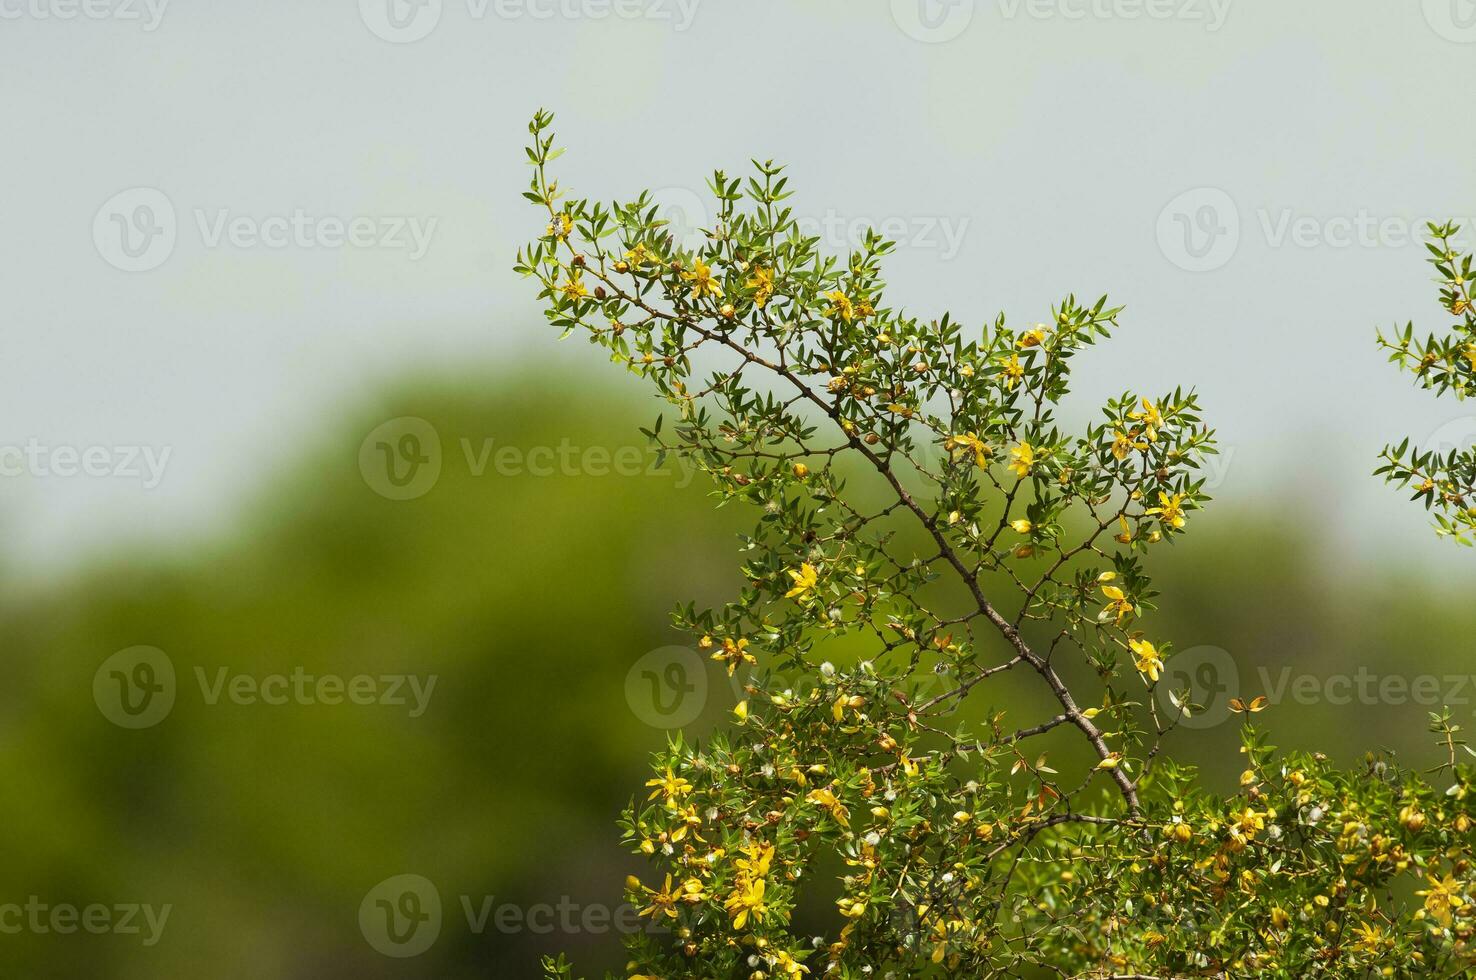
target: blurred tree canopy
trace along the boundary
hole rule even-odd
[[[623,962],[614,935],[545,935],[469,929],[458,896],[526,907],[535,903],[618,904],[627,867],[614,846],[614,819],[667,735],[639,719],[624,697],[626,674],[644,653],[678,641],[668,622],[673,599],[726,594],[740,514],[713,513],[702,485],[667,476],[476,474],[471,460],[492,446],[642,447],[648,408],[632,386],[610,389],[576,376],[537,386],[481,376],[473,383],[422,379],[328,427],[286,472],[272,478],[233,529],[183,555],[122,554],[56,587],[11,590],[3,606],[13,674],[0,693],[0,744],[8,785],[0,902],[173,904],[161,942],[145,949],[138,936],[0,934],[3,975],[34,977],[274,976],[455,977],[536,975],[539,954],[567,950],[592,972]],[[1200,644],[1226,650],[1240,661],[1238,690],[1265,695],[1262,678],[1342,672],[1472,674],[1463,655],[1476,615],[1415,568],[1364,580],[1330,566],[1295,515],[1223,508],[1200,518],[1197,539],[1159,558],[1159,570],[1175,582],[1175,601],[1158,615],[1183,652]],[[439,680],[423,716],[395,706],[206,704],[194,668],[252,674],[438,674]],[[1392,746],[1415,766],[1430,758],[1423,705],[1294,704],[1288,696],[1268,711],[1280,743],[1361,757],[1367,747]],[[446,916],[439,940],[422,957],[393,961],[370,949],[357,925],[358,905],[375,883],[402,872],[423,875],[438,885]],[[179,677],[173,713],[154,728],[128,732],[108,722],[92,699],[93,673],[113,652],[144,643],[167,652]],[[356,462],[361,442],[378,424],[404,415],[427,419],[442,439],[442,476],[417,500],[389,501],[369,488]],[[1231,783],[1239,767],[1237,724],[1225,723],[1208,733],[1184,733],[1170,749]],[[707,722],[732,708],[722,669],[713,664]],[[1359,736],[1329,746],[1328,732],[1352,730]],[[564,366],[522,376],[564,378]]]

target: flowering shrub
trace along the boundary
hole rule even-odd
[[[540,281],[549,321],[565,335],[580,332],[657,390],[674,415],[646,433],[664,452],[682,454],[708,474],[720,503],[747,502],[760,516],[740,545],[742,586],[721,609],[678,608],[674,620],[747,691],[728,728],[701,745],[679,737],[654,759],[654,775],[621,820],[625,843],[654,867],[625,890],[659,929],[631,937],[625,978],[1218,977],[1462,976],[1473,967],[1470,774],[1456,762],[1464,747],[1448,718],[1436,719],[1447,751],[1441,790],[1375,756],[1350,773],[1320,755],[1280,757],[1255,728],[1244,728],[1241,790],[1229,800],[1207,792],[1161,752],[1164,737],[1196,709],[1188,692],[1158,691],[1173,645],[1151,629],[1156,595],[1144,560],[1186,533],[1208,499],[1197,469],[1215,445],[1192,392],[1125,393],[1103,405],[1098,421],[1072,434],[1056,419],[1077,359],[1116,328],[1120,309],[1067,296],[1045,321],[1017,330],[1001,317],[977,333],[950,318],[922,319],[889,305],[880,266],[892,245],[873,234],[843,262],[825,255],[796,225],[782,168],[761,162],[746,180],[715,174],[716,223],[695,251],[672,240],[647,196],[612,206],[566,196],[549,175],[551,116],[541,112],[532,123],[530,200],[546,212],[544,235],[518,254],[518,270]],[[1012,697],[1002,710],[979,704],[1020,674],[1043,698]],[[545,964],[551,977],[574,976],[563,957]],[[1247,718],[1266,707],[1259,698],[1232,707]]]
[[[1412,322],[1390,340],[1379,334],[1380,347],[1390,352],[1390,360],[1413,373],[1423,388],[1436,390],[1440,395],[1453,390],[1459,400],[1476,393],[1476,311],[1470,290],[1476,279],[1471,255],[1458,255],[1451,241],[1460,230],[1456,225],[1430,226],[1432,263],[1441,276],[1441,305],[1460,321],[1447,336],[1416,339]],[[1406,439],[1397,447],[1386,447],[1382,456],[1383,464],[1376,472],[1389,482],[1412,488],[1415,500],[1421,500],[1434,514],[1438,533],[1470,546],[1476,529],[1476,447],[1453,447],[1443,453],[1437,448],[1420,451]]]

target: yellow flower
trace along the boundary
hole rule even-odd
[[[681,277],[692,284],[691,298],[695,300],[701,299],[707,296],[720,296],[722,292],[722,287],[713,277],[711,268],[700,259],[696,259],[692,270],[683,272]]]
[[[775,967],[781,970],[790,977],[796,977],[809,972],[808,968],[797,961],[787,952],[780,951],[775,955],[773,963]]]
[[[1135,607],[1122,590],[1116,586],[1108,585],[1102,585],[1102,591],[1109,601],[1097,618],[1103,620],[1109,617],[1113,617],[1116,624],[1121,624],[1125,619],[1136,611]]]
[[[685,839],[691,829],[701,826],[703,820],[697,815],[695,805],[690,805],[686,808],[677,811],[683,822],[670,833],[670,841],[679,842]]]
[[[1129,418],[1142,423],[1144,427],[1144,435],[1150,442],[1157,441],[1157,431],[1165,424],[1159,407],[1144,396],[1142,400],[1143,412],[1129,413]]]
[[[1036,462],[1036,455],[1034,447],[1027,442],[1022,442],[1011,450],[1011,460],[1007,467],[1020,478],[1023,478],[1031,473]]]
[[[774,292],[774,278],[772,270],[756,265],[746,283],[747,287],[754,290],[754,302],[759,309],[763,309]]]
[[[668,873],[665,877],[664,887],[660,890],[645,889],[650,899],[650,904],[640,911],[639,915],[649,915],[654,918],[663,915],[674,919],[678,917],[675,905],[679,897],[672,889],[672,876]]]
[[[736,705],[733,712],[737,721],[741,724],[747,722],[749,711],[747,700],[743,700]]]
[[[1257,832],[1265,829],[1264,819],[1265,815],[1249,808],[1237,813],[1231,812],[1229,822],[1229,828],[1233,844],[1242,849],[1248,841],[1253,840]]]
[[[562,239],[568,237],[573,227],[573,221],[567,213],[561,213],[555,217],[546,229],[546,235]]]
[[[712,654],[710,659],[717,661],[726,661],[728,665],[728,673],[731,677],[741,663],[756,664],[756,659],[752,654],[747,652],[748,640],[740,638],[736,642],[730,638],[723,638],[723,649]]]
[[[1137,658],[1136,665],[1137,670],[1152,682],[1158,682],[1163,663],[1161,656],[1151,642],[1136,639],[1129,641],[1129,646]]]
[[[1021,534],[1030,534],[1034,526],[1030,520],[1022,518],[1011,522],[1012,529]]]
[[[1024,376],[1024,369],[1019,360],[1018,356],[1012,354],[1008,361],[1001,361],[1006,388],[1012,390]]]
[[[1111,450],[1113,456],[1120,461],[1126,459],[1133,449],[1145,451],[1149,448],[1148,443],[1140,442],[1134,442],[1126,433],[1116,429]]]
[[[1476,370],[1476,343],[1468,343],[1464,349],[1464,355],[1470,363],[1473,370]]]
[[[961,435],[955,435],[948,441],[955,453],[969,451],[973,452],[976,465],[982,468],[987,467],[988,463],[987,458],[992,451],[990,447],[972,431]]]
[[[847,808],[843,805],[830,789],[821,789],[811,790],[806,799],[827,809],[838,824],[843,827],[849,827]]]
[[[949,449],[956,454],[972,450],[977,467],[986,468],[988,464],[987,458],[993,450],[973,432],[969,432],[962,435],[955,435],[946,441],[945,448]]]
[[[1466,903],[1460,895],[1461,885],[1448,873],[1442,881],[1430,875],[1428,879],[1432,887],[1427,890],[1417,891],[1417,895],[1427,897],[1424,906],[1426,912],[1444,927],[1448,927],[1452,924],[1453,910],[1461,907]]]
[[[744,846],[743,850],[747,857],[736,859],[735,863],[742,875],[753,878],[760,878],[765,876],[769,871],[775,851],[773,845],[764,843],[754,842]]]
[[[1044,343],[1047,335],[1045,324],[1036,324],[1034,328],[1021,335],[1017,342],[1018,348],[1025,349],[1039,346]]]
[[[826,294],[833,305],[826,311],[825,315],[834,318],[839,318],[848,323],[852,322],[856,314],[855,308],[851,301],[844,292],[837,290]]]
[[[1356,938],[1352,945],[1355,950],[1361,952],[1372,955],[1381,952],[1388,943],[1382,928],[1372,923],[1365,923],[1356,927],[1354,931]]]
[[[860,696],[851,696],[841,693],[837,698],[832,707],[832,715],[835,722],[843,721],[845,709],[849,708],[855,711],[864,705],[865,699]]]
[[[667,765],[664,776],[649,780],[644,784],[648,787],[657,787],[647,799],[653,800],[663,796],[670,807],[681,796],[691,793],[692,785],[684,778],[675,776],[671,767]]]
[[[764,878],[758,878],[751,881],[740,880],[737,887],[725,902],[725,908],[733,917],[732,926],[736,929],[742,929],[751,917],[757,922],[762,922],[767,910],[763,900],[766,886]]]
[[[643,243],[639,243],[633,248],[625,253],[626,260],[632,266],[642,266],[657,261],[656,255]]]
[[[582,281],[582,275],[577,272],[570,276],[569,280],[561,289],[565,297],[571,300],[577,300],[588,296],[589,292]]]
[[[799,570],[788,570],[787,573],[794,582],[794,586],[785,594],[786,598],[804,597],[814,589],[818,581],[818,571],[806,561],[801,566]]]
[[[1095,768],[1098,770],[1107,770],[1116,769],[1123,761],[1123,754],[1119,752],[1111,752],[1099,762]]]
[[[1160,490],[1158,497],[1160,506],[1146,510],[1146,515],[1157,516],[1163,524],[1179,529],[1185,527],[1185,518],[1182,504],[1183,494],[1175,494],[1171,497]]]

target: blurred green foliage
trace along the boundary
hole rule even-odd
[[[332,426],[226,532],[187,555],[121,555],[61,585],[38,590],[17,582],[3,608],[12,674],[0,691],[0,757],[7,777],[0,902],[172,904],[161,942],[146,948],[140,936],[0,932],[0,975],[23,977],[532,977],[540,954],[565,950],[591,975],[621,962],[614,935],[470,928],[461,904],[603,906],[617,904],[629,865],[616,844],[615,815],[645,778],[645,757],[666,738],[627,702],[627,673],[646,652],[688,640],[671,632],[667,615],[677,601],[719,602],[734,590],[733,535],[752,515],[712,510],[703,488],[669,467],[656,475],[503,475],[478,463],[487,447],[642,447],[648,404],[629,389],[593,387],[552,370],[523,372],[557,382],[416,383]],[[1288,670],[1321,679],[1340,674],[1454,677],[1476,673],[1469,651],[1476,624],[1468,583],[1438,582],[1417,568],[1350,569],[1329,563],[1324,545],[1290,517],[1218,504],[1200,516],[1194,539],[1152,559],[1171,591],[1149,622],[1180,651],[1217,647],[1239,663],[1235,685],[1247,699]],[[1411,765],[1434,764],[1423,704],[1359,703],[1285,698],[1257,719],[1281,743],[1354,759],[1370,748],[1395,747]],[[252,674],[437,674],[437,686],[422,717],[403,706],[206,704],[195,668]],[[142,643],[167,652],[179,677],[176,707],[159,726],[132,732],[112,725],[93,702],[92,676],[111,653]],[[359,930],[359,903],[380,880],[409,872],[434,881],[444,906],[440,938],[424,955],[399,961],[374,952]],[[441,437],[442,475],[424,497],[396,502],[375,493],[358,466],[360,442],[381,423],[404,415],[427,419]],[[1239,770],[1235,721],[1171,736],[1168,749],[1228,785]],[[724,716],[735,698],[715,665],[698,735]],[[1461,686],[1457,717],[1476,711],[1476,679]],[[1007,690],[993,706],[1029,713]]]

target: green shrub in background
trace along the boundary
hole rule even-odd
[[[663,596],[678,589],[718,590],[727,576],[702,558],[718,551],[724,530],[705,516],[700,488],[679,489],[675,470],[648,476],[650,460],[616,394],[584,382],[557,396],[510,380],[488,395],[483,376],[475,389],[429,382],[403,390],[312,438],[288,471],[263,483],[256,506],[234,521],[240,529],[177,556],[127,554],[54,588],[13,593],[5,612],[11,672],[0,696],[0,751],[8,784],[0,902],[171,904],[161,941],[145,948],[139,936],[23,932],[0,935],[0,974],[29,977],[255,977],[528,975],[552,940],[528,930],[471,932],[461,911],[461,895],[525,907],[537,904],[615,905],[624,865],[598,847],[604,827],[637,773],[638,757],[663,736],[635,714],[622,691],[628,669],[643,653],[672,643]],[[206,703],[195,669],[217,676],[408,674],[439,676],[423,714],[406,705]],[[375,883],[402,872],[419,874],[438,886],[446,913],[439,940],[413,961],[385,958],[364,941],[356,915]],[[179,689],[169,716],[146,730],[117,728],[93,703],[93,675],[111,654],[144,643],[171,658]],[[440,436],[441,469],[434,486],[414,500],[390,500],[370,486],[356,459],[365,435],[401,415],[425,419]],[[632,451],[643,460],[641,475],[620,476],[604,464],[534,476],[521,462],[529,451],[572,442],[583,450]],[[488,441],[517,455],[473,473],[462,439],[477,460]],[[607,870],[587,888],[590,866]]]

